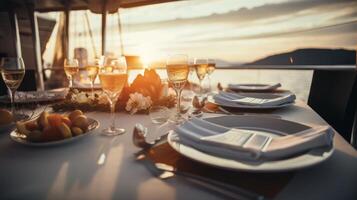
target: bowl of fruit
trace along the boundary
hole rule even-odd
[[[81,110],[75,110],[68,114],[64,114],[43,112],[36,118],[31,120],[21,121],[16,122],[16,129],[10,133],[10,138],[14,141],[21,144],[32,146],[52,146],[72,142],[90,135],[99,127],[99,122],[96,120],[85,116]]]

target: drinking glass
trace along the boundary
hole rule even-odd
[[[79,64],[77,59],[65,59],[64,64],[64,70],[67,77],[69,81],[69,88],[72,88],[73,86],[73,79],[74,75],[76,75],[79,71]]]
[[[94,83],[101,67],[103,67],[104,61],[104,57],[100,57],[102,58],[97,58],[90,62],[85,66],[85,69],[87,73],[89,80],[90,78],[91,84],[91,91],[93,98],[94,96]]]
[[[151,119],[152,123],[157,124],[162,124],[166,122],[168,120],[170,113],[168,108],[163,106],[152,106],[149,111],[149,115]]]
[[[187,55],[184,55],[180,54],[178,55],[174,55],[170,56],[167,58],[166,69],[168,77],[169,82],[172,84],[174,90],[175,90],[177,98],[177,107],[176,114],[169,120],[178,124],[184,121],[184,119],[181,115],[180,111],[181,95],[182,90],[186,84],[189,72],[188,59]]]
[[[6,57],[2,59],[1,64],[1,74],[4,81],[8,89],[9,94],[11,102],[11,111],[14,117],[15,116],[16,116],[14,103],[15,105],[15,94],[22,81],[25,74],[25,66],[22,58],[10,57]]]
[[[204,79],[207,73],[208,61],[207,59],[196,58],[194,61],[194,65],[196,72],[196,74],[199,80],[200,90],[200,95],[203,96],[203,87],[202,82]]]
[[[111,126],[103,130],[102,134],[109,136],[113,136],[123,134],[125,131],[125,129],[115,127],[115,106],[117,102],[118,98],[122,91],[122,90],[126,83],[128,78],[127,73],[127,65],[124,57],[120,57],[115,63],[116,64],[109,67],[104,67],[100,68],[99,73],[99,77],[102,88],[108,99],[110,105],[111,117]]]
[[[212,93],[211,80],[211,75],[214,71],[216,67],[216,63],[215,59],[208,59],[207,74],[208,79],[209,83],[209,93]]]

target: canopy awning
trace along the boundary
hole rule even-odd
[[[83,10],[88,9],[95,13],[102,13],[103,5],[109,13],[113,13],[117,12],[118,8],[128,8],[147,5],[167,2],[176,1],[178,0],[32,0],[35,6],[35,10],[40,12],[59,11],[64,11],[67,7],[71,10]]]

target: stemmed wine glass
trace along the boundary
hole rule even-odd
[[[200,88],[200,95],[203,96],[203,87],[202,82],[204,79],[206,75],[207,71],[208,63],[207,59],[197,58],[195,58],[194,63],[194,68],[195,66],[197,76],[199,80]]]
[[[103,67],[104,63],[104,57],[100,57],[102,58],[97,58],[90,62],[85,66],[85,70],[87,71],[88,78],[90,79],[91,83],[91,91],[93,98],[94,96],[94,83],[98,74],[100,68]]]
[[[102,67],[99,71],[99,77],[102,88],[108,99],[110,104],[112,122],[111,126],[103,130],[102,134],[109,136],[113,136],[123,134],[125,131],[125,129],[115,127],[115,106],[124,86],[125,86],[128,77],[127,72],[127,66],[126,61],[124,55],[117,60],[116,59],[115,64],[110,67]]]
[[[64,70],[67,77],[69,81],[69,88],[72,88],[73,86],[73,79],[74,75],[76,75],[79,71],[79,64],[77,59],[65,59],[64,62]]]
[[[22,58],[11,57],[7,57],[2,59],[1,64],[1,74],[4,81],[8,89],[9,94],[11,102],[11,111],[14,117],[15,116],[16,116],[14,103],[15,105],[15,94],[22,81],[25,74],[25,66]]]
[[[211,77],[211,75],[214,71],[216,67],[216,63],[215,59],[208,59],[207,61],[208,65],[207,68],[206,72],[207,70],[207,75],[209,83],[209,91],[212,95]]]
[[[188,76],[189,72],[188,59],[187,55],[177,54],[179,55],[173,55],[168,57],[167,59],[166,68],[169,82],[171,83],[176,93],[177,97],[177,109],[176,113],[170,121],[174,122],[178,124],[184,121],[184,119],[181,115],[180,113],[181,93],[187,81]]]

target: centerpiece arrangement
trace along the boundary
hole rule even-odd
[[[130,85],[128,84],[124,87],[122,92],[118,99],[115,107],[117,111],[126,111],[132,114],[137,113],[146,113],[153,105],[165,106],[170,108],[175,105],[175,97],[166,93],[167,89],[154,69],[145,69],[144,74],[139,74]],[[55,111],[70,111],[75,109],[79,109],[85,111],[109,111],[109,101],[101,89],[93,92],[82,91],[78,89],[70,89],[66,96],[65,100],[52,106]]]

